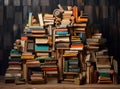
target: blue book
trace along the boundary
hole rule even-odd
[[[35,45],[35,51],[48,51],[49,49],[49,45],[40,45],[42,44],[38,45],[39,44]]]
[[[56,32],[56,35],[64,35],[68,34],[68,32]]]
[[[28,22],[28,26],[31,26],[32,24],[32,12],[29,12]]]
[[[9,61],[12,62],[20,62],[21,60],[21,58],[10,58]]]
[[[68,65],[69,65],[68,61],[65,61],[65,65],[64,68],[65,72],[68,72]]]

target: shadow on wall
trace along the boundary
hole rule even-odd
[[[10,50],[3,50],[5,51],[1,50],[0,51],[0,75],[4,75],[6,71],[6,70],[8,67],[8,63],[9,59],[7,58],[9,58],[9,54]]]

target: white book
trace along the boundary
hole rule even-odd
[[[42,13],[39,13],[38,15],[40,26],[44,26],[43,20]]]

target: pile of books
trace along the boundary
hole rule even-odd
[[[55,47],[58,48],[69,48],[70,44],[70,38],[69,37],[70,35],[67,28],[56,28],[55,31]]]
[[[71,44],[72,42],[70,50],[83,50],[84,46],[80,38],[80,36],[71,36]]]
[[[99,50],[100,45],[105,43],[106,42],[104,38],[102,38],[102,33],[96,33],[94,34],[93,34],[91,38],[87,38],[88,49],[97,50]]]
[[[42,81],[44,80],[43,75],[43,71],[42,73],[39,69],[38,71],[33,70],[30,76],[30,80],[33,82]]]
[[[34,84],[39,83],[44,83],[44,78],[43,73],[40,68],[40,62],[35,60],[27,60],[26,62],[26,66],[25,66],[27,70],[24,71],[24,75],[27,74],[26,77],[27,77],[27,81],[32,84],[36,83]]]
[[[63,71],[68,72],[80,72],[79,63],[79,61],[74,59],[75,58],[70,58],[70,59],[65,61],[65,65],[64,69],[66,69]]]
[[[58,64],[57,66],[58,60],[56,60],[50,57],[44,56],[41,57],[38,57],[34,60],[38,60],[40,62],[40,66],[41,70],[46,71],[47,74],[58,74]]]
[[[43,18],[44,24],[45,26],[50,25],[54,25],[55,20],[55,16],[54,18],[53,14],[45,14]]]
[[[105,51],[102,51],[96,54],[96,59],[97,63],[96,61],[97,70],[99,75],[98,78],[98,83],[106,84],[107,83],[113,83],[111,75],[112,75],[110,71],[111,71],[111,63],[112,59],[108,54],[107,56]],[[105,53],[104,54],[104,52],[105,52]]]
[[[5,80],[6,84],[8,82],[15,82],[16,77],[17,78],[21,78],[22,76],[22,72],[21,59],[21,51],[20,51],[16,49],[12,49],[10,52],[9,62],[8,63],[9,65],[6,71],[5,76]]]
[[[64,71],[67,72],[80,72],[80,65],[79,60],[77,56],[78,56],[78,51],[65,50],[65,52],[63,56],[64,58]]]
[[[63,12],[62,17],[61,26],[69,26],[71,23],[71,17],[73,13],[72,11],[67,10]]]

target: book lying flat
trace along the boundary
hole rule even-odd
[[[35,41],[36,44],[47,44],[48,42],[48,38],[36,38]]]
[[[29,59],[27,60],[31,59],[34,59],[34,55],[22,55],[21,58],[23,60]]]
[[[103,84],[111,84],[112,82],[112,80],[102,81],[103,80],[98,80],[98,83]]]

